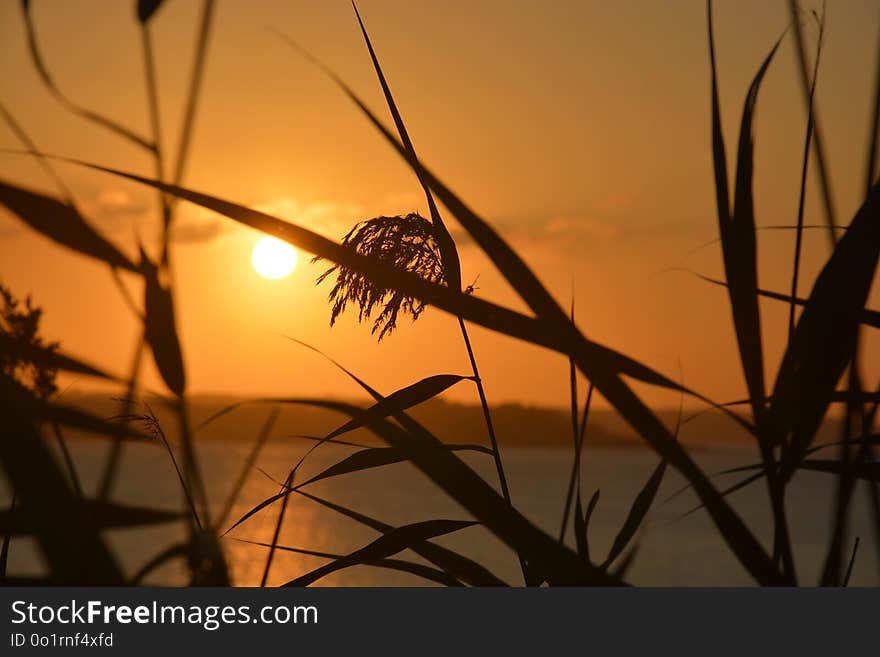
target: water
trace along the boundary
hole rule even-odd
[[[748,585],[753,582],[727,549],[704,511],[676,520],[694,505],[695,496],[689,492],[665,502],[683,483],[675,471],[668,471],[653,511],[637,540],[639,550],[627,579],[638,585]],[[316,483],[308,491],[393,525],[435,518],[468,518],[466,512],[410,465],[399,464]],[[588,449],[584,466],[584,501],[598,488],[602,491],[588,533],[593,561],[603,559],[633,500],[657,464],[657,458],[645,449]],[[553,535],[558,534],[571,458],[570,450],[517,447],[502,450],[514,503],[529,519]],[[790,487],[788,508],[800,582],[815,583],[822,568],[834,497],[834,477],[801,472]],[[300,496],[292,496],[279,544],[342,555],[366,545],[378,535],[374,531]],[[118,502],[175,509],[180,507],[181,493],[167,454],[154,446],[140,445],[127,449],[115,497]],[[277,517],[277,505],[254,516],[223,539],[236,585],[259,585],[268,550],[235,539],[270,542]],[[436,540],[476,560],[509,583],[522,583],[518,563],[511,551],[482,527],[474,527]],[[250,445],[244,442],[220,440],[199,444],[199,454],[216,515],[240,471]],[[154,528],[112,531],[107,536],[129,574],[184,535],[181,523]],[[879,560],[866,493],[859,487],[854,498],[852,536],[862,536],[852,581],[856,585],[877,585]],[[427,584],[413,575],[361,565],[329,575],[316,584],[327,586],[406,586]],[[759,481],[729,499],[760,539],[769,541],[771,524],[764,483]],[[94,491],[107,446],[94,440],[71,441],[71,450],[88,495]],[[256,465],[276,479],[283,479],[291,463],[303,453],[304,443],[280,442],[267,445]],[[279,551],[274,559],[268,584],[279,585],[327,562],[322,558]],[[694,453],[696,459],[708,473],[755,461],[754,450],[744,446]],[[263,499],[277,493],[278,485],[254,469],[225,527]],[[37,575],[45,569],[32,538],[14,539],[10,554],[10,572]],[[325,446],[310,458],[306,474],[316,473],[350,452],[346,447]],[[184,565],[178,561],[156,570],[146,582],[154,584],[185,584]],[[474,454],[465,459],[489,481],[494,481],[494,467],[489,456]],[[717,479],[719,487],[733,483],[737,474]],[[402,557],[418,561],[417,555],[405,552]]]

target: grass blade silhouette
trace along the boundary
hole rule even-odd
[[[173,301],[169,289],[160,283],[158,269],[144,254],[143,258],[145,279],[145,308],[146,312],[145,333],[153,352],[155,363],[167,387],[178,397],[183,396],[186,384],[182,353],[176,327]]]
[[[111,266],[137,272],[139,268],[126,256],[91,227],[75,208],[49,196],[14,185],[0,181],[0,203],[34,230],[65,247],[106,263]]]
[[[175,543],[162,551],[153,557],[146,563],[138,569],[131,579],[129,585],[134,586],[140,585],[145,577],[146,577],[157,568],[169,561],[175,558],[188,556],[191,546],[187,543]]]
[[[836,247],[837,240],[835,232],[837,228],[830,177],[826,163],[823,133],[822,134],[817,104],[814,98],[810,110],[810,77],[805,44],[801,27],[797,0],[788,0],[789,11],[797,58],[798,70],[805,106],[813,117],[813,136],[812,140],[824,214],[828,230],[829,244],[832,250]]]
[[[75,492],[80,499],[84,498],[82,486],[71,454],[61,428],[57,422],[52,422],[51,424],[54,435],[66,467],[71,484]]]
[[[100,530],[139,527],[177,522],[182,518],[181,512],[86,499],[81,499],[81,513],[89,518],[92,526]],[[4,531],[14,535],[27,535],[38,534],[41,530],[40,519],[21,506],[12,505],[7,509],[0,510],[0,526],[4,526]]]
[[[400,449],[413,464],[516,552],[526,555],[530,566],[550,583],[617,585],[621,583],[593,566],[581,562],[579,557],[533,525],[512,507],[488,484],[468,466],[449,451],[423,427],[401,412],[395,418],[403,428],[385,420],[372,419],[368,427],[391,446]],[[318,399],[299,399],[299,404],[341,411],[355,417],[361,410],[348,404]]]
[[[667,467],[666,461],[662,460],[655,469],[653,473],[635,499],[624,523],[614,540],[608,555],[602,565],[603,568],[608,568],[623,551],[635,535],[638,529],[649,510],[658,491]]]
[[[397,449],[390,447],[379,447],[377,448],[369,448],[356,452],[337,463],[325,469],[318,474],[295,486],[290,486],[294,490],[316,482],[329,478],[408,461],[406,456]],[[492,450],[476,445],[448,445],[449,451],[476,451],[491,455]]]
[[[600,491],[598,488],[590,498],[586,510],[582,510],[579,493],[576,499],[575,529],[577,546],[579,554],[585,559],[590,560],[590,554],[588,533],[591,518],[600,497]]]
[[[291,471],[286,483],[279,482],[280,492],[266,498],[251,508],[229,527],[224,533],[228,533],[250,518],[269,506],[295,492],[299,492],[306,486],[323,479],[400,462],[404,462],[408,460],[405,455],[395,448],[391,447],[366,447],[361,451],[356,453],[329,467],[313,477],[296,485],[292,484],[293,476],[304,460],[303,458]],[[474,451],[492,455],[491,450],[479,445],[459,444],[443,444],[443,448],[453,451]],[[292,399],[287,403],[300,404],[300,400]]]
[[[137,19],[142,23],[146,23],[151,20],[154,15],[160,8],[164,1],[165,0],[137,0],[136,11]]]
[[[788,339],[791,340],[795,326],[795,311],[796,305],[794,300],[798,295],[798,287],[804,223],[804,212],[807,178],[813,134],[814,120],[814,101],[824,37],[825,15],[825,9],[823,4],[822,16],[819,22],[819,32],[817,42],[815,58],[807,103],[807,109],[808,117],[802,163],[798,205],[796,235],[791,288],[791,302],[789,308]]]
[[[364,411],[364,418],[372,417],[384,418],[422,403],[435,397],[453,385],[466,378],[458,375],[435,375],[421,380],[416,383],[394,392]],[[298,470],[311,455],[324,444],[365,425],[365,420],[361,418],[355,418],[325,436],[314,444],[299,460],[292,469],[288,477],[288,485],[292,482]],[[327,358],[326,354],[303,342],[290,338],[295,342]],[[358,382],[363,383],[346,370],[341,368]],[[340,366],[334,360],[328,359],[335,365]],[[373,394],[369,388],[365,387],[369,393]]]
[[[708,2],[710,55],[712,74],[712,123],[716,194],[719,230],[736,335],[746,381],[753,403],[753,412],[758,425],[763,414],[762,404],[765,397],[763,373],[763,354],[757,292],[757,262],[754,211],[752,194],[753,152],[752,121],[761,83],[781,40],[777,40],[753,79],[746,97],[740,128],[733,212],[729,207],[726,167],[717,86],[711,6]]]
[[[44,85],[47,89],[64,108],[78,116],[103,127],[123,138],[151,152],[155,150],[155,144],[119,123],[88,109],[82,107],[67,98],[59,89],[50,74],[39,49],[31,9],[31,0],[21,0],[22,12],[25,24],[29,51],[34,65]]]
[[[480,564],[460,554],[439,545],[426,541],[422,543],[410,545],[410,549],[448,573],[465,583],[475,586],[492,587],[507,587],[506,583],[497,577]],[[299,495],[356,521],[381,533],[389,533],[394,527],[362,514],[314,495],[301,491],[296,491]]]
[[[355,418],[339,429],[346,431],[348,426],[356,428],[365,424],[372,412],[376,417],[383,418],[431,398],[435,396],[463,378],[452,375],[439,375],[435,377],[430,377],[396,392],[394,398],[380,398],[374,395],[377,400],[375,407],[366,411],[363,419]],[[288,475],[282,490],[276,498],[283,500],[273,535],[272,546],[277,544],[289,501],[290,487],[298,470],[309,456],[327,440],[332,439],[345,432],[338,430],[326,436],[324,440],[316,443],[303,455]],[[270,548],[260,586],[266,585],[274,554],[274,548]],[[326,357],[318,350],[298,340],[290,338],[295,342]],[[369,467],[378,467],[384,463],[379,463]],[[355,456],[355,464],[359,463]]]
[[[370,566],[408,573],[445,586],[454,587],[462,587],[462,583],[454,577],[443,571],[429,566],[400,559],[383,558],[373,561],[365,561],[361,563],[354,563],[347,567],[359,565]],[[277,550],[312,556],[327,558],[336,561],[347,558],[345,555],[278,545]],[[235,539],[241,542],[263,547],[271,547],[271,544],[243,539]]]
[[[798,306],[806,306],[807,300],[799,297],[792,299],[791,296],[759,288],[756,294],[771,299],[781,301],[788,303],[793,303]],[[880,311],[865,308],[861,310],[860,321],[863,325],[875,328],[880,328]],[[726,287],[728,284],[723,281],[697,274],[700,279],[713,284]]]
[[[237,480],[232,486],[219,516],[216,521],[216,526],[222,526],[233,509],[250,472],[253,467],[260,452],[266,443],[279,415],[278,408],[272,408],[247,457]]]
[[[880,482],[880,462],[866,462],[852,461],[848,463],[839,460],[809,459],[804,459],[799,465],[799,469],[840,475],[841,474],[848,474],[856,478],[872,482]]]
[[[34,364],[39,367],[52,370],[61,370],[111,381],[120,381],[118,377],[109,374],[96,367],[86,363],[79,359],[65,354],[56,350],[37,346],[12,339],[8,334],[0,331],[0,352],[14,354],[26,361]]]
[[[33,140],[27,133],[19,122],[14,118],[9,110],[0,101],[0,117],[2,117],[12,131],[27,150],[34,152],[40,151]],[[52,180],[61,194],[65,203],[71,207],[75,207],[75,203],[71,192],[60,176],[51,165],[46,158],[39,155],[35,155],[36,161]]]
[[[853,356],[861,317],[875,273],[880,252],[880,223],[875,219],[880,213],[880,183],[872,190],[817,278],[782,361],[774,387],[771,411],[779,427],[790,435],[790,448],[784,461],[786,475],[790,475],[810,443],[830,404],[837,384]]]
[[[42,552],[49,566],[51,578],[60,584],[120,585],[124,582],[121,569],[83,507],[81,499],[73,492],[32,423],[35,418],[33,402],[24,389],[4,375],[0,375],[0,402],[6,411],[3,423],[0,423],[0,463],[23,508],[35,519],[38,530],[37,538]]]
[[[372,417],[385,418],[397,412],[408,409],[434,398],[449,388],[463,380],[473,378],[464,376],[447,374],[440,374],[427,377],[411,385],[396,391],[386,396],[382,402],[378,402],[371,407],[365,410],[365,415]],[[363,426],[366,422],[355,418],[326,435],[328,439],[336,438]]]
[[[569,357],[569,375],[570,411],[573,447],[573,463],[564,505],[559,540],[564,542],[572,501],[575,491],[575,486],[577,483],[577,496],[576,515],[580,515],[580,473],[581,441],[579,437],[579,417],[577,375],[577,369],[573,358]],[[593,388],[590,386],[586,403],[584,423],[585,423]],[[575,305],[574,298],[572,298],[570,316],[571,322],[575,323]],[[577,534],[577,527],[574,528]]]
[[[387,558],[409,548],[411,544],[418,544],[433,538],[455,532],[478,524],[472,521],[442,520],[429,520],[399,527],[381,536],[367,546],[288,582],[282,586],[289,587],[299,587],[308,586],[323,577],[342,569]]]

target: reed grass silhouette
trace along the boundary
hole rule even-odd
[[[808,67],[800,11],[791,0],[792,31],[798,51],[808,117],[795,230],[792,283],[789,295],[759,288],[753,181],[754,122],[760,88],[785,33],[773,44],[747,90],[742,112],[732,186],[722,131],[711,0],[707,2],[713,164],[718,225],[725,275],[718,283],[726,289],[748,399],[719,404],[630,356],[587,338],[576,324],[574,306],[566,312],[509,243],[419,159],[357,7],[355,13],[394,125],[393,132],[338,75],[286,36],[285,40],[329,77],[408,165],[423,189],[430,215],[381,216],[358,223],[339,244],[298,225],[183,185],[214,9],[212,0],[204,1],[180,146],[173,164],[162,150],[159,93],[154,72],[151,24],[162,0],[136,2],[135,17],[140,28],[151,131],[147,137],[74,102],[60,91],[40,50],[29,0],[22,0],[22,10],[32,61],[47,90],[69,111],[138,146],[153,158],[153,177],[41,153],[9,109],[0,111],[25,148],[60,183],[58,199],[0,180],[0,202],[29,227],[69,249],[107,264],[115,278],[122,269],[138,275],[143,283],[143,302],[130,304],[141,325],[128,377],[116,377],[37,339],[15,341],[6,325],[0,333],[3,360],[45,372],[70,371],[126,386],[116,420],[100,419],[41,393],[40,384],[24,385],[4,367],[0,369],[0,400],[10,413],[0,428],[0,462],[14,490],[12,506],[6,510],[0,572],[6,583],[137,584],[168,560],[187,559],[191,585],[230,584],[223,545],[227,532],[279,503],[272,542],[253,542],[254,549],[269,549],[261,583],[267,584],[274,554],[280,550],[323,557],[327,563],[286,583],[305,587],[334,572],[364,564],[406,572],[443,585],[624,585],[638,550],[637,537],[670,467],[681,473],[731,553],[759,585],[801,585],[786,510],[788,485],[798,471],[822,472],[837,478],[837,500],[819,585],[846,586],[856,565],[858,538],[851,545],[847,525],[856,482],[866,481],[871,495],[875,527],[880,538],[880,508],[874,426],[880,392],[864,391],[858,340],[863,326],[877,327],[877,311],[866,307],[880,252],[880,186],[875,169],[880,115],[880,62],[867,152],[865,200],[839,237],[817,110],[817,86],[825,14],[811,16],[820,33],[813,68]],[[368,408],[320,398],[277,398],[216,518],[212,519],[187,401],[187,379],[179,333],[169,237],[180,198],[285,241],[331,263],[318,282],[335,277],[330,294],[330,323],[352,305],[380,340],[396,329],[401,314],[417,319],[428,305],[456,317],[472,369],[468,375],[437,374],[385,395],[339,363],[330,361],[375,400]],[[552,537],[524,517],[509,489],[487,399],[467,329],[469,322],[568,357],[573,458],[559,535]],[[590,521],[602,498],[597,488],[585,504],[581,468],[592,399],[601,395],[657,455],[658,464],[633,501],[607,554],[600,557],[589,539]],[[60,159],[148,186],[157,193],[163,229],[158,258],[152,259],[141,244],[138,262],[116,249],[89,223],[51,164]],[[395,527],[308,492],[311,483],[408,461],[470,514],[468,519],[431,518]],[[754,438],[761,461],[727,471],[747,477],[721,490],[677,439],[683,417],[671,431],[627,381],[660,387],[698,400],[732,418]],[[333,409],[350,419],[321,437],[278,485],[278,491],[227,526],[231,512],[284,404]],[[185,508],[179,513],[116,504],[110,499],[128,441],[161,441],[179,478]],[[293,495],[306,498],[378,532],[380,537],[347,555],[279,544],[286,507]],[[409,411],[457,384],[475,385],[490,445],[444,443]],[[442,203],[530,309],[527,314],[481,299],[472,285],[463,288],[457,247],[438,208]],[[831,252],[807,297],[798,297],[806,172],[811,161],[819,169]],[[127,579],[100,531],[108,528],[183,521],[189,530],[186,540],[161,550]],[[50,428],[63,446],[65,428],[77,428],[108,438],[113,444],[95,499],[83,495],[69,451],[63,468],[45,446]],[[479,523],[495,534],[521,563],[523,582],[506,582],[469,557],[432,540]],[[139,409],[138,382],[146,345],[167,388],[179,427],[180,445],[172,446],[151,408]],[[768,380],[759,300],[764,296],[789,304],[789,338],[776,376]],[[382,447],[364,446],[311,478],[297,481],[300,467],[319,446],[339,441],[356,428],[367,428],[383,442]],[[729,503],[728,495],[763,480],[773,520],[771,550]],[[6,572],[11,536],[34,532],[50,567],[46,578],[25,582]],[[833,404],[845,407],[843,434],[835,444],[816,444],[817,433]],[[485,453],[493,458],[501,492],[462,460],[457,452]],[[837,447],[837,458],[814,458],[817,452]],[[589,382],[583,403],[577,386],[580,376]],[[431,565],[399,557],[409,549]],[[236,410],[229,406],[205,422]],[[566,541],[572,527],[574,547]]]

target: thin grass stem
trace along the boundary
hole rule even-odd
[[[787,0],[795,42],[798,68],[805,104],[808,108],[812,106],[813,126],[813,145],[819,179],[825,219],[828,230],[829,245],[833,251],[837,243],[836,229],[837,225],[831,188],[830,174],[826,165],[825,150],[818,114],[818,110],[810,100],[810,89],[811,85],[807,58],[805,41],[800,21],[800,11],[797,0]]]
[[[805,193],[814,125],[814,99],[823,42],[825,22],[824,9],[819,24],[819,33],[813,70],[808,97],[808,118],[802,163],[797,216],[794,261],[790,296],[792,300],[789,306],[788,329],[788,342],[790,343],[794,332],[795,324],[796,299],[798,295],[798,282],[799,278],[804,220]]]

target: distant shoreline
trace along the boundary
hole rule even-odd
[[[572,448],[571,414],[563,409],[510,404],[501,404],[490,409],[501,445],[558,448]],[[198,440],[252,440],[267,415],[271,402],[258,398],[211,395],[197,395],[190,398],[190,411],[194,428],[224,410],[236,406],[196,431]],[[435,399],[409,410],[410,414],[445,442],[485,444],[486,438],[481,407]],[[752,438],[728,417],[713,410],[693,416],[681,426],[679,439],[690,449],[708,449],[751,444]],[[345,423],[344,416],[329,410],[284,404],[273,436],[323,436]],[[610,409],[591,410],[584,445],[608,448],[635,449],[647,447],[642,439]],[[84,393],[69,392],[63,399],[67,403],[104,418],[119,414],[119,404],[111,394],[94,392]],[[151,396],[147,398],[170,439],[176,438],[176,424],[162,401]],[[343,436],[347,440],[373,445],[380,442],[366,430],[360,429]],[[658,417],[673,431],[678,419],[678,408],[657,411]],[[836,422],[830,421],[823,432],[833,436]],[[365,401],[352,402],[364,407]]]

